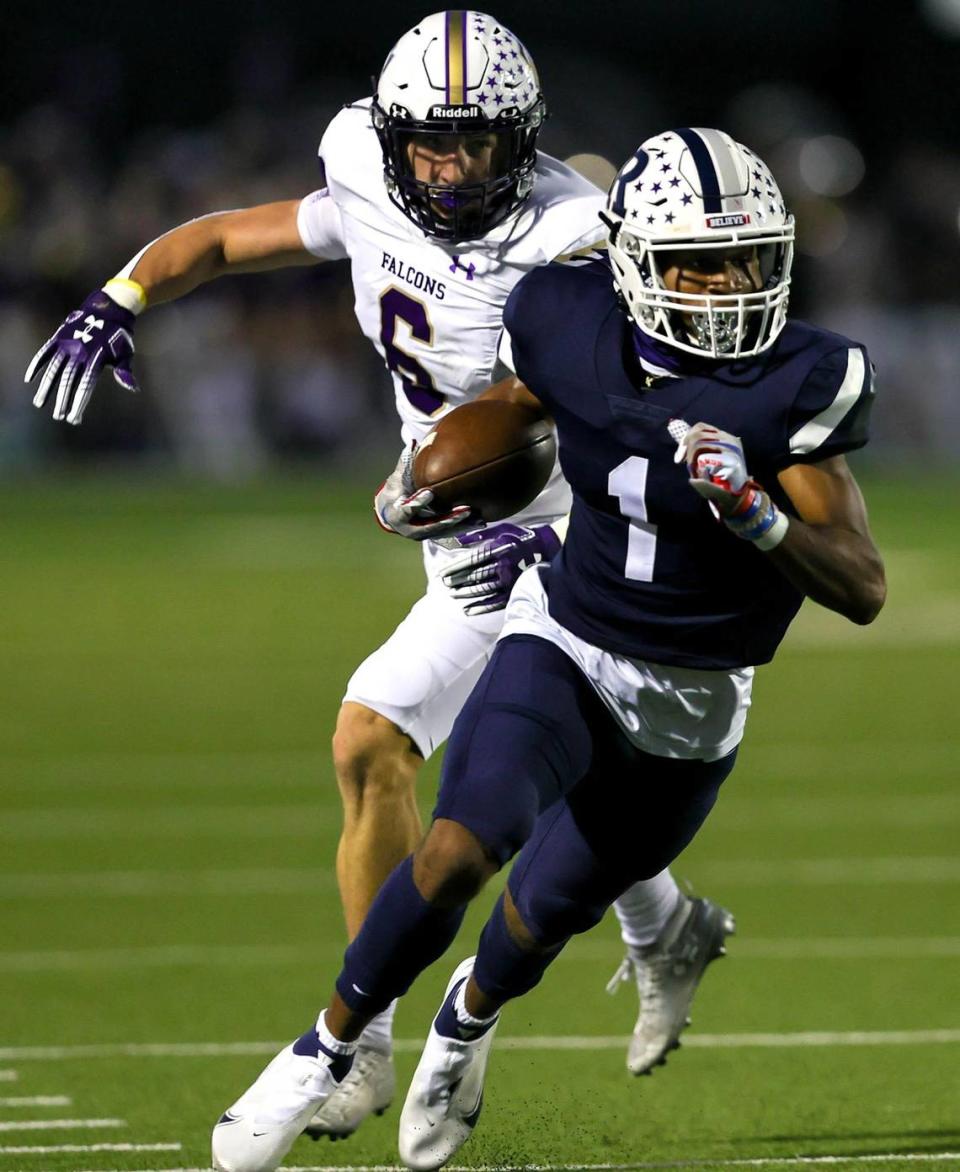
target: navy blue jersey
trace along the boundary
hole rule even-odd
[[[552,264],[532,271],[515,288],[503,312],[517,374],[551,413],[557,426],[561,467],[575,497],[564,549],[546,576],[550,613],[572,633],[601,648],[663,664],[724,670],[769,662],[803,598],[763,553],[728,530],[689,485],[686,465],[674,463],[678,424],[702,421],[742,437],[749,472],[787,513],[795,513],[776,479],[778,471],[797,462],[816,462],[863,446],[873,392],[870,363],[862,346],[802,322],[789,322],[773,346],[757,357],[738,361],[695,361],[686,377],[652,379],[644,374],[633,353],[630,324],[619,307],[608,267],[597,262],[579,266]]]

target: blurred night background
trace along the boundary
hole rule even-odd
[[[0,50],[3,115],[0,162],[0,473],[131,463],[223,480],[242,479],[297,461],[386,460],[399,444],[388,375],[357,329],[345,263],[221,281],[145,316],[136,333],[141,396],[127,396],[103,378],[80,430],[59,425],[33,409],[21,375],[31,355],[68,312],[151,238],[200,213],[304,195],[318,185],[315,146],[341,103],[365,95],[392,42],[432,8],[424,3],[228,3],[218,0],[142,5],[114,0],[69,5],[40,1],[7,10]],[[799,222],[793,313],[866,342],[880,372],[875,441],[863,458],[867,463],[945,462],[953,455],[960,426],[960,304],[956,295],[960,234],[960,0],[895,0],[883,5],[824,0],[790,4],[745,0],[715,6],[699,0],[548,4],[496,3],[494,13],[526,42],[537,61],[551,115],[539,144],[557,157],[594,152],[619,165],[647,135],[673,125],[720,126],[759,152],[772,167]]]

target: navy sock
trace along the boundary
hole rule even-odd
[[[320,1042],[316,1029],[312,1029],[295,1041],[293,1045],[293,1053],[300,1055],[307,1055],[318,1058],[322,1055],[328,1059],[331,1072],[337,1083],[342,1082],[351,1069],[354,1061],[354,1053],[344,1054],[336,1053],[325,1046]]]
[[[374,1016],[385,1009],[396,998],[404,994],[419,974],[442,955],[454,940],[467,907],[438,908],[423,899],[413,881],[413,859],[411,855],[391,873],[369,910],[359,934],[346,950],[343,967],[336,983],[337,991],[348,1007],[357,1012]]]
[[[536,986],[549,966],[563,948],[565,941],[547,952],[526,950],[520,947],[509,933],[504,914],[504,898],[502,894],[482,931],[474,971],[474,977],[479,988],[489,997],[500,1004],[524,994]]]

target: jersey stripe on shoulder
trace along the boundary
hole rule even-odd
[[[834,399],[825,409],[802,425],[790,438],[789,449],[793,455],[804,455],[813,452],[827,440],[868,387],[867,368],[862,350],[856,347],[848,348],[846,372]]]
[[[606,261],[608,256],[606,242],[600,244],[590,244],[571,252],[560,255],[554,258],[554,263],[573,265],[581,265],[599,260]]]

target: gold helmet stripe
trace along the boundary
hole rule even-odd
[[[446,14],[447,85],[446,90],[447,103],[451,105],[461,105],[465,103],[467,90],[466,67],[466,33],[467,13],[463,10],[449,10]]]

